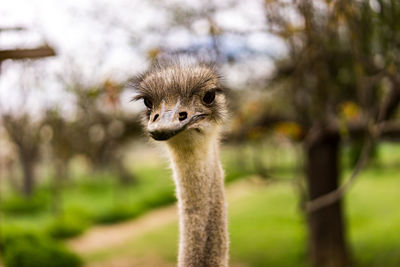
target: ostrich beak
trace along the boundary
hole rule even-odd
[[[185,130],[188,126],[197,121],[205,117],[206,114],[195,113],[188,110],[183,111],[179,101],[178,101],[175,106],[170,109],[165,108],[165,103],[162,103],[160,112],[154,112],[148,123],[147,129],[149,133],[152,138],[158,141],[162,141],[167,140],[181,132]]]

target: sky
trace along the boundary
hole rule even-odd
[[[273,67],[271,58],[285,54],[284,44],[277,38],[264,32],[266,23],[261,0],[235,1],[229,0],[199,1],[191,0],[151,1],[129,0],[13,0],[0,3],[0,28],[18,26],[24,27],[28,30],[16,32],[0,32],[0,49],[31,48],[47,43],[56,49],[57,57],[26,62],[7,60],[2,63],[0,77],[0,112],[11,112],[23,110],[38,114],[48,106],[58,105],[66,112],[72,110],[74,98],[64,91],[65,82],[70,76],[79,77],[84,84],[92,85],[108,79],[121,82],[143,70],[148,66],[147,52],[151,49],[164,48],[173,49],[184,49],[206,45],[211,41],[208,36],[209,22],[205,14],[210,14],[218,27],[233,33],[224,35],[221,44],[222,50],[229,55],[243,55],[237,64],[222,66],[223,73],[231,84],[238,87],[245,87],[250,75],[256,78],[272,71]],[[134,106],[129,100],[132,94],[128,91],[122,98],[122,104],[128,108]],[[179,24],[180,12],[194,13],[182,22],[186,25]],[[209,13],[205,10],[214,10]]]

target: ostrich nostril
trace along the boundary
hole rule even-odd
[[[180,112],[179,115],[179,121],[182,121],[186,119],[188,114],[186,113],[188,112]]]
[[[159,114],[156,114],[153,119],[153,122],[156,121],[159,116]]]

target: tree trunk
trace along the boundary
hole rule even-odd
[[[113,165],[114,165],[114,168],[118,176],[120,184],[123,185],[128,185],[132,184],[136,182],[136,180],[135,176],[130,173],[129,172],[123,165],[120,159],[116,159]]]
[[[64,185],[66,182],[68,178],[68,159],[61,159],[59,158],[54,161],[54,170],[55,170],[52,187],[52,206],[51,208],[53,213],[57,215],[61,214],[63,211],[63,201],[62,194]]]
[[[23,173],[23,183],[22,188],[24,193],[26,197],[30,197],[32,195],[34,187],[34,160],[33,160],[29,158],[22,158],[21,156],[21,161]]]
[[[314,266],[323,267],[340,267],[349,265],[349,259],[345,236],[345,226],[344,226],[341,202],[338,202],[311,213],[307,214],[308,225],[309,229],[309,245],[311,262]],[[327,133],[322,135],[316,140],[313,141],[307,148],[307,155],[308,159],[307,166],[307,182],[310,199],[312,200],[330,192],[338,188],[340,172],[339,161],[339,151],[340,139],[339,135]]]

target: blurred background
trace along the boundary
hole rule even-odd
[[[200,1],[192,0],[113,0],[56,1],[44,0],[16,0],[0,2],[0,266],[12,267],[139,266],[176,266],[178,230],[173,183],[165,152],[149,141],[141,129],[139,117],[144,108],[143,103],[129,102],[135,93],[126,85],[130,79],[146,69],[157,56],[165,53],[198,55],[215,61],[223,76],[225,85],[229,89],[230,119],[225,123],[222,158],[226,174],[226,189],[229,206],[230,266],[315,266],[330,267],[353,266],[400,266],[400,178],[400,124],[398,107],[400,99],[400,2],[395,0],[217,0]]]

